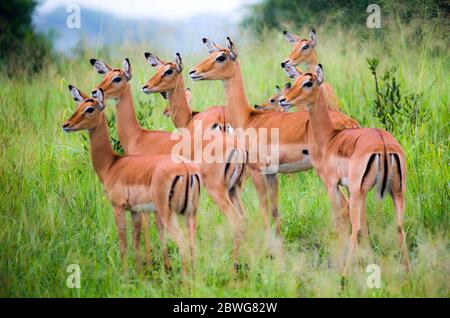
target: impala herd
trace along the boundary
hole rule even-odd
[[[207,58],[188,72],[193,81],[221,80],[225,93],[225,105],[211,107],[199,112],[191,110],[192,93],[185,86],[183,76],[183,60],[178,52],[174,61],[164,61],[152,53],[144,53],[145,58],[157,72],[141,87],[145,94],[160,93],[169,103],[163,114],[170,116],[176,129],[208,136],[199,142],[189,139],[189,146],[178,154],[173,154],[178,142],[175,133],[145,129],[140,126],[136,117],[131,87],[132,69],[129,59],[124,60],[121,68],[114,68],[102,61],[91,58],[90,63],[103,78],[91,91],[90,96],[69,84],[69,89],[77,105],[75,112],[63,125],[64,131],[88,130],[93,166],[113,207],[123,268],[127,273],[127,248],[125,210],[131,212],[133,245],[137,271],[142,269],[141,248],[141,230],[144,236],[146,266],[152,263],[149,228],[150,212],[154,213],[162,248],[165,270],[171,269],[165,233],[177,244],[181,256],[183,277],[187,277],[189,270],[194,276],[196,217],[202,185],[231,224],[234,240],[232,255],[235,269],[239,268],[240,246],[245,230],[246,213],[241,200],[241,188],[246,176],[250,176],[257,191],[260,209],[267,233],[271,234],[273,222],[277,238],[281,236],[278,206],[278,174],[305,171],[313,168],[324,183],[330,200],[338,239],[350,237],[342,267],[342,278],[346,277],[354,254],[361,238],[368,241],[368,231],[365,209],[367,192],[374,187],[381,198],[387,193],[393,198],[402,259],[405,269],[409,271],[409,261],[403,227],[406,174],[405,155],[399,143],[385,130],[359,127],[358,122],[339,111],[338,100],[330,84],[324,81],[324,71],[318,60],[316,49],[318,35],[312,30],[309,39],[303,39],[292,33],[284,31],[285,37],[292,46],[291,54],[280,64],[293,83],[281,88],[265,103],[251,107],[247,100],[237,48],[228,36],[225,48],[203,37],[203,41],[209,53]],[[107,98],[115,100],[118,136],[125,153],[122,157],[112,151],[104,110]],[[204,151],[214,149],[215,161],[199,160],[194,151],[199,148]],[[178,214],[185,215],[187,238],[178,223]],[[260,146],[276,146],[277,153],[261,151]],[[252,135],[254,144],[247,137],[248,131],[265,132]],[[305,74],[296,67],[299,63],[306,65]],[[289,113],[291,107],[297,108]]]

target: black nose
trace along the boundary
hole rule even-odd
[[[192,74],[196,72],[196,70],[194,69],[190,71],[189,74]]]
[[[70,124],[68,123],[64,123],[66,124],[63,124],[62,128],[64,129],[68,127]]]
[[[145,85],[141,88],[144,89],[148,88],[148,85]]]
[[[286,65],[287,64],[291,61],[288,60],[286,60],[281,63],[281,67],[284,68]]]
[[[97,92],[97,90],[92,90],[91,94],[94,98]]]
[[[279,102],[280,104],[286,101],[286,99],[284,98],[280,99]]]

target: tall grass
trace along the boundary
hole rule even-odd
[[[348,287],[343,292],[339,288],[339,273],[337,265],[343,250],[336,245],[329,204],[323,185],[313,171],[292,175],[282,175],[280,185],[282,232],[285,253],[273,259],[267,256],[264,229],[253,184],[246,182],[243,197],[248,217],[242,260],[249,265],[249,270],[237,276],[232,272],[231,247],[232,238],[229,224],[204,191],[198,216],[198,254],[195,290],[185,289],[180,283],[179,256],[173,244],[170,249],[175,271],[164,274],[156,231],[152,229],[153,251],[159,262],[142,278],[131,269],[128,276],[122,275],[118,252],[118,240],[111,207],[93,170],[83,133],[63,134],[61,125],[75,107],[66,87],[69,82],[88,92],[100,78],[92,69],[88,61],[95,54],[88,50],[84,56],[52,66],[39,76],[26,74],[13,80],[0,75],[0,203],[0,297],[115,297],[119,296],[156,297],[194,296],[199,297],[361,297],[448,297],[450,288],[448,274],[450,267],[449,242],[449,122],[449,53],[433,26],[427,27],[428,40],[414,43],[408,29],[397,23],[364,38],[352,31],[318,29],[318,51],[327,79],[333,86],[340,100],[342,110],[367,127],[382,127],[373,114],[375,94],[374,81],[365,59],[375,57],[380,60],[379,70],[397,66],[398,82],[406,93],[423,93],[422,107],[426,109],[429,120],[417,123],[399,122],[394,134],[406,151],[408,168],[405,226],[413,270],[407,276],[400,265],[392,203],[387,200],[379,205],[371,195],[368,201],[368,219],[373,255],[355,263]],[[287,80],[279,65],[290,49],[280,33],[266,33],[261,40],[248,35],[234,41],[238,46],[248,98],[253,105],[272,95],[275,84],[284,84]],[[125,56],[130,58],[133,70],[132,87],[136,108],[146,116],[142,123],[145,128],[173,130],[172,122],[161,114],[166,102],[159,95],[147,96],[140,92],[140,87],[153,73],[142,56],[145,51],[151,51],[166,60],[170,57],[151,42],[108,50],[96,56],[117,67]],[[223,89],[220,82],[192,83],[186,76],[186,84],[193,89],[193,103],[195,110],[224,103]],[[369,290],[366,283],[365,267],[372,262],[381,265],[382,288]],[[81,289],[71,289],[66,286],[68,264],[79,264],[81,269]],[[203,56],[183,56],[186,71],[206,56],[206,50]],[[298,30],[298,34],[307,34],[308,30]],[[109,106],[108,116],[115,111]]]

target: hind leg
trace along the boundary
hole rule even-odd
[[[366,193],[356,192],[358,193],[350,193],[350,219],[352,228],[346,257],[342,272],[342,276],[345,278],[347,276],[349,267],[352,261],[353,255],[357,249],[360,238],[361,232],[361,214],[364,210]]]
[[[165,215],[161,215],[161,220],[163,224],[164,228],[169,234],[171,238],[176,244],[179,250],[181,258],[182,268],[182,273],[185,280],[188,275],[188,249],[186,245],[186,241],[177,221],[176,215],[170,214],[170,211],[166,211]]]
[[[406,235],[403,228],[404,216],[404,194],[400,192],[392,195],[393,200],[396,211],[396,219],[399,243],[402,257],[402,261],[406,271],[409,272],[410,268],[410,264],[407,246],[406,241]]]
[[[243,234],[243,218],[235,209],[228,195],[224,196],[223,191],[208,189],[208,192],[219,208],[225,215],[228,219],[233,229],[234,235],[233,258],[235,264],[237,264],[240,252],[240,245]]]
[[[233,188],[228,191],[229,196],[235,207],[235,208],[243,218],[244,217],[246,216],[245,210],[242,203],[241,195],[242,187],[241,189],[241,184],[236,184]]]
[[[159,237],[161,244],[163,258],[164,266],[166,273],[170,271],[171,265],[169,256],[168,251],[167,242],[164,231],[164,227],[160,217],[158,213],[155,210],[155,221],[157,228]]]
[[[191,263],[192,273],[193,280],[195,277],[195,247],[196,227],[196,213],[194,212],[190,212],[186,219],[189,238],[190,259]]]

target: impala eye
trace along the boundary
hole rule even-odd
[[[114,83],[118,83],[123,79],[120,77],[115,77],[113,80]]]
[[[275,99],[270,99],[270,102],[273,103],[275,102]]]
[[[84,113],[93,113],[95,109],[93,107],[89,107],[85,109]]]
[[[216,61],[221,62],[225,61],[226,59],[227,58],[223,55],[221,55],[217,57],[216,60]]]
[[[311,82],[307,82],[302,86],[310,88],[311,87],[313,86],[313,83]]]
[[[170,75],[174,72],[173,71],[172,69],[167,69],[169,70],[165,71],[164,75],[167,76],[165,75]]]

